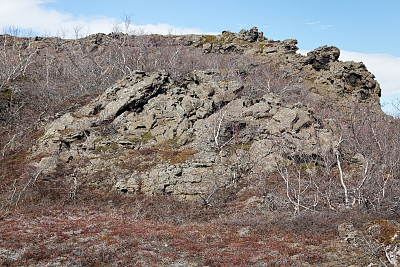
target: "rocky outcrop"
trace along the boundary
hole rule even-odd
[[[331,46],[323,46],[309,52],[306,57],[289,51],[295,51],[296,49],[287,48],[286,52],[275,49],[269,54],[263,55],[273,59],[278,62],[285,62],[280,65],[283,71],[287,71],[293,75],[301,77],[304,84],[315,103],[319,103],[320,106],[327,106],[331,109],[342,110],[349,110],[354,103],[362,103],[367,104],[372,111],[379,114],[383,114],[380,105],[381,88],[374,75],[368,71],[365,65],[361,62],[344,62],[339,60],[340,52],[338,48]],[[286,40],[281,43],[288,42]]]
[[[327,165],[326,156],[336,154],[338,139],[332,121],[321,120],[302,103],[286,103],[281,97],[261,88],[266,93],[261,97],[251,97],[241,94],[244,89],[241,78],[244,73],[240,70],[220,70],[192,71],[184,77],[174,79],[165,71],[152,72],[134,71],[115,84],[87,105],[74,112],[64,114],[46,127],[46,132],[33,149],[36,155],[46,156],[41,165],[44,172],[52,173],[44,167],[53,168],[60,165],[58,161],[71,166],[79,166],[74,175],[101,187],[110,187],[123,192],[139,192],[147,194],[172,194],[188,200],[199,195],[205,199],[219,189],[235,186],[242,180],[248,180],[260,174],[273,173],[279,163],[290,162],[296,166],[308,162],[320,166]],[[201,47],[205,52],[222,53],[238,52],[278,62],[280,67],[290,75],[297,75],[301,81],[297,84],[307,90],[309,95],[322,101],[332,101],[339,111],[351,101],[368,102],[378,110],[380,91],[379,85],[362,63],[338,61],[340,51],[335,47],[320,47],[304,56],[297,54],[296,40],[270,41],[256,27],[239,33],[224,32],[220,35],[188,36],[174,37],[176,42]],[[104,35],[91,36],[94,45],[101,45],[108,37]]]
[[[192,71],[183,82],[172,81],[167,73],[161,71],[152,73],[134,72],[124,78],[86,106],[73,113],[66,113],[48,126],[44,135],[35,149],[35,154],[50,154],[53,162],[55,156],[68,165],[77,162],[87,162],[79,171],[79,177],[91,177],[91,182],[100,186],[111,186],[123,192],[141,192],[147,194],[172,194],[188,199],[198,196],[208,196],[218,189],[231,186],[246,177],[250,177],[255,172],[273,171],[277,160],[292,159],[299,157],[317,158],[319,154],[334,150],[334,133],[317,121],[303,104],[284,105],[278,96],[270,93],[259,99],[238,96],[243,86],[239,82],[232,80],[221,80],[222,71]]]
[[[252,43],[253,42],[266,40],[265,39],[263,35],[263,32],[259,32],[257,27],[254,27],[249,30],[250,31],[245,30],[241,30],[238,35],[239,39],[240,39],[246,42]]]
[[[371,109],[377,112],[381,112],[379,98],[381,94],[381,89],[375,78],[367,69],[363,63],[339,61],[340,51],[337,47],[329,46],[322,46],[310,52],[305,56],[295,53],[298,49],[296,39],[290,39],[279,41],[271,40],[265,37],[263,32],[259,31],[256,26],[248,30],[242,30],[238,33],[224,31],[218,35],[192,35],[170,36],[152,35],[148,37],[157,45],[164,43],[179,46],[190,46],[202,49],[206,53],[224,54],[231,53],[243,54],[253,58],[257,57],[262,61],[274,62],[285,72],[300,77],[310,92],[316,92],[313,98],[323,101],[334,101],[338,109],[348,109],[351,102],[357,101],[371,104]],[[114,40],[123,40],[131,45],[136,43],[136,36],[119,33],[106,34],[95,34],[82,39],[72,40],[63,40],[59,38],[43,38],[37,37],[30,42],[31,49],[41,48],[52,45],[56,45],[58,50],[62,50],[67,46],[72,46],[78,49],[83,48],[90,52],[101,51]]]
[[[338,48],[325,46],[316,49],[308,53],[304,60],[303,67],[300,67],[303,76],[311,91],[316,93],[313,98],[316,100],[320,98],[321,105],[326,105],[333,109],[349,111],[354,103],[363,103],[368,105],[370,110],[378,114],[383,114],[380,104],[381,89],[379,83],[375,80],[375,76],[369,72],[364,64],[360,62],[343,62],[338,60],[340,52]],[[344,114],[347,112],[341,112]]]
[[[364,64],[359,62],[345,62],[339,61],[340,51],[337,47],[331,46],[322,46],[310,52],[305,56],[295,53],[298,49],[296,39],[289,39],[281,41],[276,41],[267,39],[262,32],[258,32],[258,29],[254,27],[249,31],[243,30],[237,34],[227,31],[224,32],[220,35],[203,35],[189,44],[202,48],[207,53],[242,53],[251,56],[258,56],[267,60],[277,62],[282,71],[301,77],[306,86],[310,88],[309,92],[317,92],[314,96],[315,100],[328,101],[335,101],[335,106],[339,109],[348,109],[352,102],[360,102],[369,103],[371,109],[378,113],[381,113],[379,97],[381,96],[381,89],[373,74],[369,72]]]
[[[339,96],[350,96],[354,100],[364,101],[367,100],[378,105],[377,101],[381,95],[381,90],[379,85],[374,78],[376,77],[369,72],[363,63],[349,62],[332,62],[329,67],[329,72],[326,72],[315,80],[315,84],[319,86],[326,86],[328,90],[332,90]]]
[[[322,69],[329,70],[329,66],[328,63],[337,61],[340,55],[340,51],[337,47],[331,46],[322,46],[312,51],[308,52],[306,59],[306,64],[311,64],[314,69],[318,71]]]

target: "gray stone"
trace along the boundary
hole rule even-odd
[[[263,35],[262,31],[261,33],[258,32],[258,28],[256,27],[254,27],[249,30],[250,31],[245,30],[241,30],[238,35],[241,40],[248,42],[254,42],[258,40],[263,40]]]
[[[166,72],[161,71],[150,73],[136,71],[124,78],[85,106],[73,113],[68,113],[57,119],[48,126],[44,135],[38,142],[36,153],[49,155],[60,161],[67,161],[70,156],[77,159],[86,157],[91,164],[79,170],[77,177],[91,177],[89,181],[97,186],[107,186],[112,185],[115,190],[148,194],[172,194],[184,199],[193,199],[199,196],[211,196],[217,189],[235,186],[242,178],[251,179],[255,174],[276,172],[276,163],[300,158],[306,160],[313,157],[322,158],[323,153],[334,153],[337,137],[334,132],[334,123],[313,124],[317,119],[309,113],[307,107],[301,104],[287,105],[282,98],[270,92],[259,98],[239,97],[244,86],[237,80],[227,79],[234,71],[207,70],[205,71],[193,71],[181,80],[172,80]],[[347,80],[324,86],[335,86],[334,92],[341,88],[346,91],[346,86],[358,86],[358,80],[350,77],[351,73],[361,74],[361,84],[375,86],[361,65],[352,64],[351,71],[340,70],[339,66],[340,62],[329,62],[331,71],[336,70],[336,74],[320,69],[316,83],[325,84],[326,80],[333,75],[349,74]],[[297,56],[292,53],[297,49],[295,40],[287,40],[274,44],[279,55],[285,55],[286,60]],[[249,41],[260,40],[260,35],[254,30],[242,33]],[[225,34],[228,39],[239,37]],[[309,66],[309,72],[318,73]]]
[[[340,55],[340,51],[337,47],[331,46],[323,46],[307,53],[306,64],[311,64],[314,69],[318,71],[322,69],[326,69],[325,70],[329,69],[329,63],[332,62],[337,61]]]
[[[355,244],[354,243],[357,241],[356,239],[359,235],[360,234],[358,230],[354,227],[352,223],[351,223],[346,222],[341,224],[337,227],[339,238],[346,242]]]
[[[60,161],[57,157],[53,156],[49,156],[51,157],[46,157],[42,158],[38,164],[36,166],[38,171],[37,172],[38,174],[45,175],[53,174],[55,173],[59,163],[60,163]]]
[[[279,130],[280,132],[287,131],[291,131],[295,122],[296,122],[297,117],[297,113],[296,110],[285,108],[284,108],[280,110],[271,118],[274,120],[279,124]]]

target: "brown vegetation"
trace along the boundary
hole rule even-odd
[[[23,38],[7,35],[0,36],[0,238],[0,263],[11,266],[55,263],[84,266],[100,265],[127,266],[131,265],[248,266],[262,262],[270,266],[319,265],[368,264],[362,260],[368,251],[357,250],[357,256],[351,255],[344,244],[337,240],[336,225],[346,221],[362,224],[375,219],[398,219],[400,210],[400,120],[372,112],[367,106],[356,102],[347,117],[327,107],[329,100],[324,103],[315,100],[299,74],[281,70],[274,60],[266,61],[236,53],[206,53],[201,49],[178,42],[174,39],[156,35],[132,36],[121,34],[91,36],[84,39],[64,40],[57,38]],[[81,106],[133,70],[152,71],[165,68],[175,79],[184,81],[189,71],[211,69],[228,70],[219,77],[220,81],[238,80],[245,85],[236,97],[258,98],[268,92],[280,94],[284,105],[301,101],[308,105],[312,114],[316,114],[313,125],[332,122],[332,127],[340,137],[336,150],[318,157],[299,154],[288,156],[289,160],[275,159],[275,173],[255,172],[255,179],[241,180],[241,175],[252,167],[256,170],[257,162],[252,162],[247,152],[252,140],[241,144],[237,138],[239,130],[251,132],[250,122],[233,125],[230,138],[221,142],[217,120],[213,132],[216,148],[232,154],[231,160],[237,167],[231,188],[217,188],[199,202],[182,202],[170,196],[148,196],[101,190],[88,182],[108,175],[107,169],[100,171],[97,176],[79,180],[71,178],[77,169],[90,164],[84,157],[70,166],[58,161],[55,173],[45,173],[31,164],[29,149],[43,133],[44,124],[65,113]],[[130,141],[144,143],[141,148],[132,152],[132,158],[120,164],[124,170],[143,172],[148,170],[155,158],[175,164],[184,162],[198,152],[193,149],[180,149],[174,140],[155,147],[148,144],[146,139]],[[385,224],[384,243],[396,232]],[[103,135],[111,131],[105,122],[100,128]],[[111,147],[97,147],[97,153],[102,154],[102,149],[119,149]],[[285,153],[285,145],[278,142],[275,145]],[[377,254],[380,261],[385,257],[379,248]],[[213,42],[213,38],[205,36],[204,41]],[[317,147],[323,145],[317,135]],[[40,155],[36,162],[48,155]],[[215,107],[216,112],[223,107]]]

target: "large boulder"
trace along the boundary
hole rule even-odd
[[[337,47],[331,46],[323,46],[318,48],[307,53],[306,62],[306,64],[311,64],[315,70],[320,71],[318,70],[325,69],[325,70],[329,69],[329,63],[332,62],[337,61],[340,55],[340,51]]]
[[[336,107],[345,106],[352,102],[359,102],[368,103],[374,111],[381,112],[379,98],[381,95],[381,89],[379,83],[375,80],[375,76],[369,72],[364,64],[360,62],[344,62],[336,61],[328,64],[329,70],[318,71],[318,77],[314,79],[313,84],[321,95],[329,95],[331,99],[337,99]]]
[[[244,86],[236,80],[223,80],[224,71],[209,70],[211,71],[192,71],[181,82],[173,81],[166,72],[145,73],[136,71],[121,80],[87,105],[73,113],[67,113],[50,124],[36,147],[36,154],[45,154],[62,161],[67,165],[80,163],[79,176],[99,186],[110,186],[123,192],[138,192],[148,194],[173,194],[185,199],[191,199],[196,196],[207,197],[219,189],[231,186],[245,177],[249,178],[258,171],[273,171],[275,159],[313,158],[320,153],[327,153],[334,150],[335,137],[331,130],[316,123],[314,115],[310,114],[306,106],[299,104],[283,106],[279,97],[271,93],[256,99],[238,96]],[[318,144],[324,143],[317,136],[326,136],[322,151]]]
[[[252,42],[261,41],[264,39],[263,36],[263,32],[259,32],[257,27],[254,27],[249,30],[241,30],[238,35],[241,40],[252,43]]]

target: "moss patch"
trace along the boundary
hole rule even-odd
[[[258,45],[258,49],[263,50],[266,44],[265,43],[261,43]]]
[[[155,136],[152,135],[150,131],[148,131],[148,132],[144,134],[140,137],[134,137],[127,139],[135,145],[140,144],[145,144],[149,142],[151,140],[156,140]]]
[[[201,44],[212,43],[210,44],[216,43],[218,42],[217,37],[218,36],[212,35],[206,35],[202,36],[202,37],[200,41]]]
[[[0,101],[3,102],[7,102],[11,100],[15,100],[15,95],[11,89],[7,88],[8,89],[1,90],[0,93]]]
[[[94,151],[96,153],[102,153],[112,150],[118,150],[119,148],[118,144],[114,143],[112,143],[107,145],[101,146],[97,146]]]
[[[161,151],[161,155],[163,160],[168,161],[172,164],[177,164],[186,162],[188,160],[193,157],[193,155],[197,153],[197,151],[192,148],[188,148],[184,150],[167,150]]]
[[[175,149],[175,150],[180,148],[181,146],[177,143],[180,137],[181,136],[175,136],[175,137],[166,141],[162,142],[161,143],[154,146],[155,147],[161,150],[164,150]]]
[[[242,143],[234,144],[232,147],[232,149],[235,150],[242,149],[247,151],[250,150],[251,146],[253,143],[253,141],[250,141],[246,143]]]

